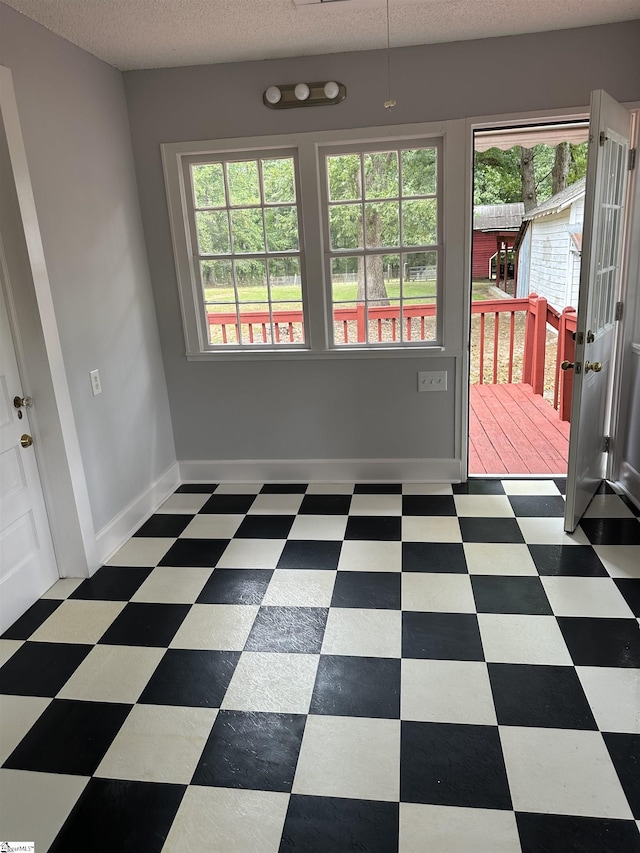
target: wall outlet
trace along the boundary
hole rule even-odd
[[[96,396],[102,393],[101,381],[100,379],[99,370],[95,369],[97,370],[90,371],[90,376],[93,395]]]
[[[418,373],[418,392],[447,391],[447,371],[423,371]]]

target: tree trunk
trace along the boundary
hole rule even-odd
[[[372,255],[366,257],[366,295],[370,301],[375,299],[380,305],[389,306],[389,301],[384,278],[384,272],[383,255]],[[382,231],[382,218],[380,212],[374,207],[365,206],[365,232],[367,236],[367,246],[376,247],[381,245]],[[387,155],[386,159],[378,156],[373,165],[373,178],[383,178],[385,171],[391,161],[392,155]],[[363,259],[360,257],[358,267],[358,284],[357,301],[364,301],[365,295],[365,280]]]
[[[532,149],[521,147],[520,169],[522,189],[522,197],[524,205],[525,213],[528,212],[537,206],[536,184],[535,180],[534,163],[534,153]]]
[[[552,173],[552,195],[556,194],[567,187],[571,158],[570,146],[568,142],[563,142],[556,145],[555,152],[554,163]]]

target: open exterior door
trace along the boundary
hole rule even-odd
[[[575,364],[562,363],[563,369],[574,369],[565,518],[565,530],[570,533],[575,529],[605,474],[605,438],[609,422],[614,348],[616,333],[616,307],[619,294],[629,159],[630,113],[601,90],[592,93],[579,297],[576,339]]]

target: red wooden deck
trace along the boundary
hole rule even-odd
[[[504,384],[490,385],[470,385],[470,413],[469,474],[566,474],[567,468],[568,440],[570,423],[560,420],[557,411],[539,395],[534,395],[530,384]]]

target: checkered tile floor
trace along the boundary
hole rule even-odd
[[[466,486],[374,485],[183,485],[93,579],[60,581],[3,636],[0,677],[2,837],[36,840],[36,851],[175,853],[302,851],[306,853],[543,853],[640,851],[640,609],[640,520],[635,507],[603,485],[574,536],[562,533],[563,481],[476,480]]]

